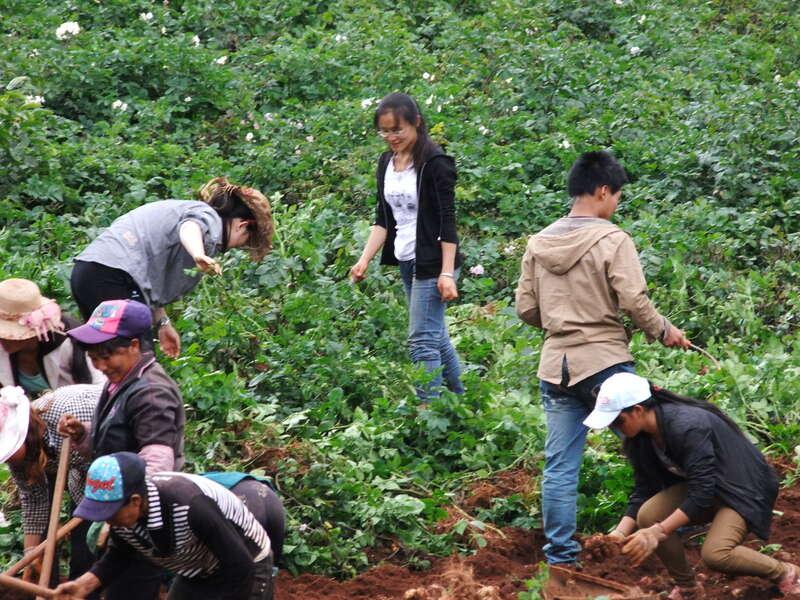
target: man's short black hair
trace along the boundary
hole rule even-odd
[[[606,185],[610,188],[611,192],[615,194],[629,181],[625,170],[611,153],[604,151],[593,151],[582,154],[575,162],[570,170],[567,181],[568,194],[572,198],[594,194],[597,188]]]
[[[110,356],[117,349],[131,346],[134,339],[138,339],[141,349],[145,342],[146,336],[141,336],[137,338],[131,338],[119,336],[111,339],[107,341],[96,344],[89,344],[75,340],[82,351],[89,352],[93,352],[102,357]]]

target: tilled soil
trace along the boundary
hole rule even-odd
[[[347,581],[339,581],[309,574],[294,576],[281,571],[276,586],[276,600],[516,600],[518,593],[525,590],[524,581],[536,575],[538,563],[543,559],[541,550],[544,540],[541,532],[510,528],[486,532],[487,546],[469,557],[453,557],[433,560],[431,568],[424,571],[413,571],[397,564],[385,563]],[[656,557],[649,557],[639,568],[634,568],[616,545],[612,543],[588,548],[582,555],[583,573],[608,579],[654,593],[669,591],[671,587],[668,575]],[[700,559],[701,534],[686,541],[687,553],[704,585],[707,600],[765,600],[781,597],[775,585],[756,577],[731,577],[707,569]],[[799,564],[800,560],[800,485],[782,490],[775,508],[770,545],[781,545],[774,553],[778,559]],[[466,508],[484,504],[485,488],[478,488],[477,502],[467,500],[463,503]],[[763,543],[755,539],[748,539],[745,545],[758,550]],[[793,595],[791,600],[800,600],[800,595]]]
[[[488,544],[471,556],[434,559],[429,569],[418,572],[388,560],[351,580],[339,581],[312,574],[291,575],[285,571],[280,572],[276,586],[276,600],[517,600],[518,593],[525,590],[525,580],[536,575],[538,564],[544,559],[541,550],[544,540],[541,532],[511,528],[499,530],[489,529],[483,533]],[[604,542],[597,544],[585,543],[586,548],[581,558],[585,574],[608,579],[624,585],[636,586],[645,592],[662,592],[671,589],[669,578],[657,558],[651,556],[638,568],[633,568],[616,544]],[[703,581],[707,600],[766,600],[780,597],[777,587],[757,577],[730,577],[707,569],[700,559],[701,536],[686,541],[688,557]],[[775,509],[770,546],[781,545],[774,553],[778,559],[799,564],[800,560],[800,484],[781,491]],[[456,508],[450,520],[454,523],[473,507],[484,505],[489,487],[500,497],[504,493],[524,493],[531,480],[518,473],[501,476],[498,481],[473,488],[463,501],[465,509]],[[21,600],[28,597],[0,588],[1,600]],[[745,544],[757,550],[763,543],[750,538]],[[791,600],[800,600],[800,595],[793,595]]]

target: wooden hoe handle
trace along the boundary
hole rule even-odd
[[[9,567],[3,575],[13,577],[23,569],[41,556],[46,549],[47,540],[45,540],[28,553],[21,559]],[[80,518],[74,517],[60,528],[57,533],[56,538],[59,541],[68,535],[79,525],[84,521]]]
[[[61,508],[62,499],[69,467],[70,449],[70,438],[64,437],[62,443],[59,459],[56,481],[53,494],[48,530],[42,568],[38,585],[45,590],[49,583],[54,561],[57,539],[57,532]],[[45,596],[38,594],[37,600],[52,596]]]
[[[14,589],[29,594],[35,594],[39,597],[46,598],[52,598],[56,595],[54,591],[45,587],[24,581],[4,574],[0,574],[0,586]]]

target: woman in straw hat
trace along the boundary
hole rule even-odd
[[[38,287],[34,282],[24,279],[8,279],[0,282],[0,386],[21,386],[30,397],[37,397],[45,391],[76,383],[100,383],[106,378],[93,367],[83,351],[64,334],[65,327],[75,327],[79,322],[62,315],[61,310],[56,302],[42,296]]]
[[[105,300],[132,299],[145,303],[152,309],[162,349],[168,356],[175,357],[180,354],[180,338],[166,314],[165,307],[193,289],[199,281],[199,275],[188,271],[196,267],[203,274],[220,274],[221,267],[214,257],[232,248],[248,247],[252,261],[259,261],[270,251],[273,229],[269,202],[260,192],[252,188],[232,184],[226,178],[214,178],[200,190],[201,201],[164,200],[145,204],[119,217],[76,258],[71,277],[72,293],[84,318],[88,320],[96,306]]]
[[[57,425],[62,415],[71,414],[90,422],[102,389],[101,385],[70,385],[46,394],[32,403],[19,386],[5,386],[0,391],[0,461],[8,464],[12,477],[18,488],[21,502],[25,552],[32,550],[42,541],[47,529],[51,500],[51,486],[55,478],[63,438],[57,432]],[[87,521],[71,533],[70,573],[78,576],[91,566],[94,558],[87,546],[86,535],[89,525]],[[90,461],[74,450],[71,455],[67,483],[67,487],[72,502],[77,505],[82,499],[86,474]],[[40,565],[36,561],[24,572],[24,579],[38,582],[38,569]]]

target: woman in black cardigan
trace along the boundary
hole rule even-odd
[[[429,137],[424,119],[415,101],[407,94],[393,93],[383,98],[375,111],[374,123],[378,133],[390,148],[379,157],[377,173],[377,202],[375,222],[360,258],[349,272],[354,283],[366,277],[369,262],[382,247],[381,264],[399,265],[409,304],[409,352],[413,362],[423,365],[433,379],[417,393],[423,399],[435,396],[443,378],[447,388],[456,393],[463,393],[459,359],[449,337],[444,315],[447,302],[458,297],[456,283],[462,259],[458,251],[458,240],[455,224],[455,195],[456,171],[453,158],[447,155]]]
[[[726,573],[759,576],[773,580],[783,593],[800,593],[798,566],[782,562],[741,545],[749,531],[765,540],[768,536],[779,484],[777,477],[762,455],[728,416],[710,403],[683,397],[649,385],[647,380],[631,373],[617,373],[600,386],[595,409],[583,423],[597,430],[609,425],[624,436],[624,449],[633,466],[635,483],[626,514],[608,537],[625,543],[623,550],[636,566],[655,551],[677,584],[669,596],[670,600],[689,598],[699,592],[693,571],[687,562],[682,542],[675,530],[688,524],[711,523],[701,554],[706,566]]]

